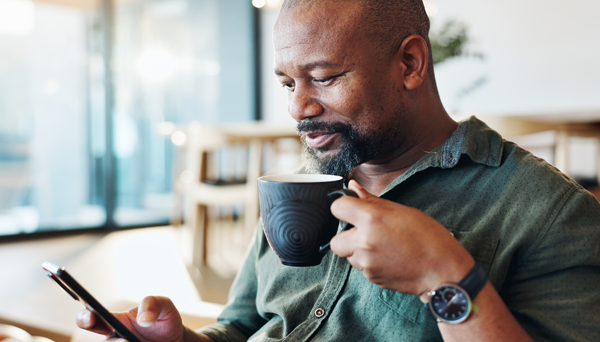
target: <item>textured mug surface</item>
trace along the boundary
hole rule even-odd
[[[271,247],[278,256],[283,264],[289,266],[314,266],[319,264],[324,254],[320,250],[321,246],[328,243],[337,232],[338,221],[330,212],[331,199],[328,195],[333,191],[343,189],[343,182],[342,177],[329,175],[292,174],[259,177],[258,182],[260,211],[265,235]]]

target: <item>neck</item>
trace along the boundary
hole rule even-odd
[[[429,152],[441,145],[451,136],[458,126],[456,122],[451,119],[444,110],[437,115],[427,115],[427,120],[420,120],[411,129],[412,140],[407,140],[402,143],[394,150],[386,156],[360,165],[353,171],[351,178],[356,180],[366,190],[375,195],[379,195],[392,181],[405,172],[415,163]]]

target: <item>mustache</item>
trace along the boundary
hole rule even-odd
[[[350,124],[339,122],[331,122],[333,123],[319,121],[305,120],[298,123],[297,128],[298,132],[324,131],[336,133],[344,133],[346,134],[354,131]]]

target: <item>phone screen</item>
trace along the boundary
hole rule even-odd
[[[114,316],[106,309],[66,271],[64,267],[60,267],[47,261],[42,264],[42,268],[46,271],[48,276],[52,278],[58,285],[74,299],[78,301],[89,310],[95,313],[97,317],[101,319],[104,324],[112,330],[114,336],[126,339],[131,342],[141,342],[137,337]]]

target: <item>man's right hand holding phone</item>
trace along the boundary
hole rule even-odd
[[[156,296],[149,296],[144,298],[138,306],[124,312],[114,312],[112,314],[144,342],[214,342],[208,336],[199,334],[184,326],[180,315],[177,309],[169,298]],[[112,331],[102,323],[101,319],[97,318],[95,314],[88,310],[81,310],[77,316],[76,323],[81,328],[96,333],[108,336],[111,341],[115,341],[116,337],[111,337]]]

